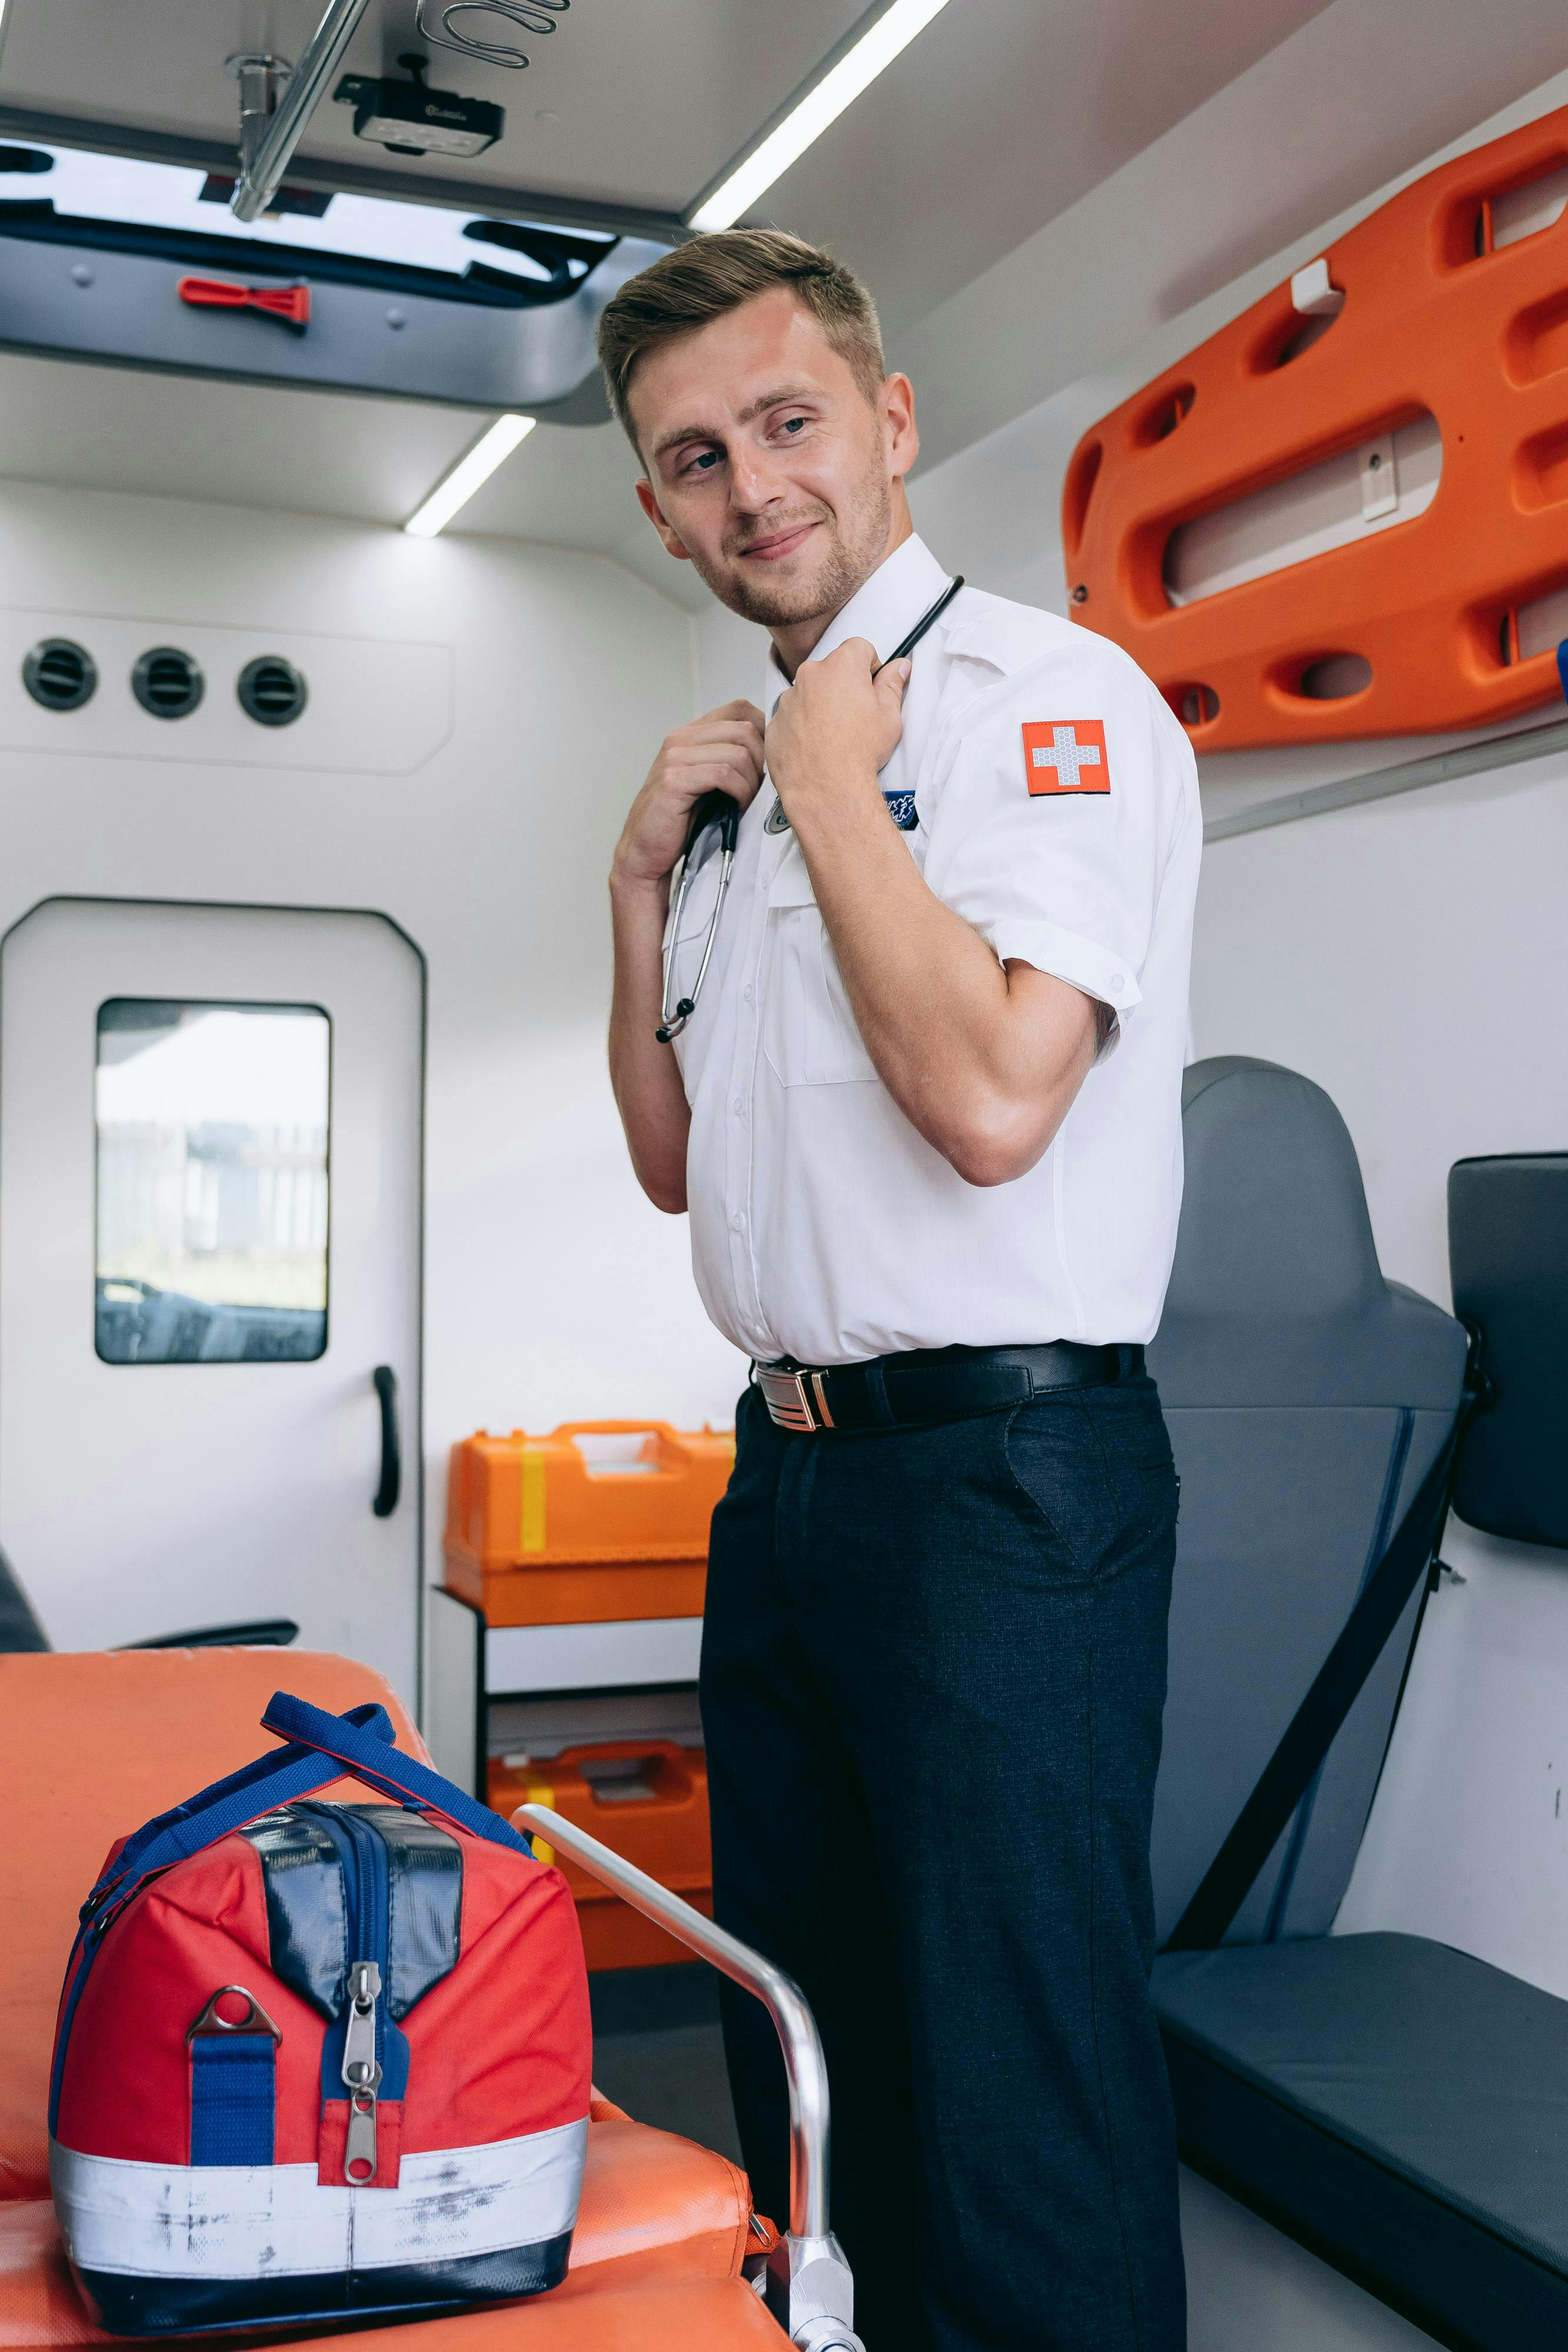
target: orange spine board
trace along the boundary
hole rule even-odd
[[[1568,583],[1568,214],[1497,251],[1490,232],[1494,201],[1568,163],[1568,108],[1427,174],[1323,251],[1343,307],[1321,338],[1285,362],[1281,353],[1304,323],[1283,284],[1105,417],[1080,441],[1064,478],[1062,541],[1074,619],[1121,644],[1177,709],[1208,712],[1186,723],[1197,751],[1466,729],[1506,721],[1553,698],[1560,690],[1552,650],[1518,660],[1513,613]],[[1176,608],[1163,585],[1166,546],[1177,528],[1428,414],[1442,436],[1441,477],[1430,505],[1409,520]],[[1370,664],[1370,684],[1330,701],[1299,690],[1307,668],[1346,654]]]

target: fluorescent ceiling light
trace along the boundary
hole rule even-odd
[[[402,527],[407,534],[432,539],[445,527],[536,425],[535,417],[507,413],[497,419],[433,490]]]
[[[689,226],[701,232],[728,228],[758,199],[946,5],[946,0],[894,0],[893,4],[763,141],[689,216]]]

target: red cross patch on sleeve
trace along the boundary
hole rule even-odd
[[[1109,794],[1111,788],[1103,721],[1094,720],[1061,721],[1024,722],[1022,735],[1028,793],[1037,796],[1090,793]]]

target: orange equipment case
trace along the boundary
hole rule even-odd
[[[1080,442],[1065,475],[1061,530],[1073,618],[1120,643],[1166,693],[1199,751],[1487,726],[1516,718],[1560,691],[1552,648],[1520,658],[1517,613],[1568,583],[1568,214],[1499,249],[1493,240],[1493,205],[1568,164],[1567,108],[1429,173],[1325,249],[1330,287],[1344,294],[1337,318],[1309,344],[1289,286],[1280,287],[1103,420]],[[1179,526],[1428,414],[1441,431],[1441,477],[1430,504],[1411,520],[1174,608],[1164,589],[1165,549]],[[1301,690],[1305,673],[1346,655],[1370,664],[1370,683],[1332,700]]]
[[[679,1433],[661,1423],[612,1421],[567,1423],[548,1435],[477,1433],[452,1450],[444,1553],[447,1589],[482,1612],[486,1626],[566,1624],[701,1615],[711,1513],[727,1485],[735,1453],[732,1432]],[[485,1799],[503,1818],[526,1801],[548,1803],[701,1908],[712,1913],[706,1772],[704,1753],[664,1739],[604,1739],[523,1762],[486,1758]],[[612,1969],[686,1960],[685,1949],[585,1874],[561,1864],[577,1903],[590,1969]],[[577,1439],[643,1440],[630,1459],[596,1467]],[[617,1778],[592,1769],[619,1761],[643,1769]]]
[[[665,1424],[644,1422],[568,1423],[547,1436],[477,1434],[455,1445],[451,1458],[444,1554],[447,1589],[483,1612],[488,1625],[555,1624],[700,1615],[702,1612],[711,1513],[727,1485],[735,1453],[731,1432],[678,1433]],[[574,1440],[580,1436],[636,1435],[646,1437],[636,1469],[595,1470]]]
[[[505,1819],[527,1801],[547,1805],[671,1888],[708,1916],[713,1916],[706,1758],[702,1751],[653,1739],[580,1746],[524,1766],[490,1759],[486,1801]],[[576,1899],[587,1964],[593,1970],[690,1961],[690,1952],[564,1856],[551,1853]],[[620,1759],[643,1767],[636,1774],[612,1780],[593,1775],[591,1768]]]

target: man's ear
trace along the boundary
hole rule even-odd
[[[636,495],[644,513],[656,530],[667,552],[677,560],[691,561],[689,553],[676,533],[664,519],[651,482],[644,476],[636,482]]]
[[[919,443],[913,386],[907,375],[897,372],[885,378],[878,400],[884,431],[888,436],[890,478],[899,480],[910,471],[918,457]]]

